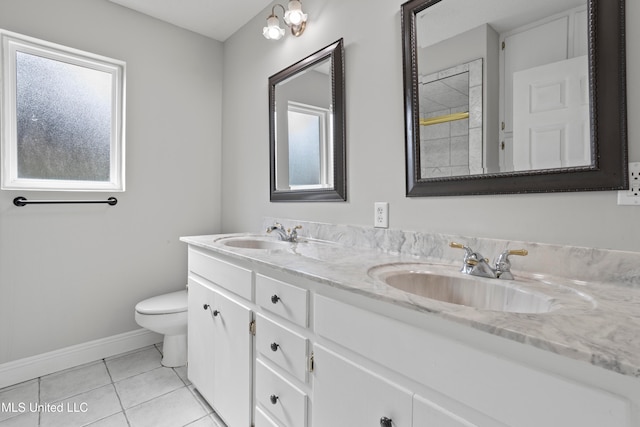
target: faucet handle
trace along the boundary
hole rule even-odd
[[[288,241],[296,243],[297,241],[298,236],[297,234],[297,230],[301,229],[303,227],[301,225],[297,225],[292,229],[287,229],[287,237]]]
[[[480,254],[475,252],[469,247],[463,244],[455,242],[450,242],[449,246],[452,248],[459,249],[463,249],[465,252],[464,258],[464,262],[466,262],[471,259],[479,261],[485,260],[487,262],[489,261]]]
[[[524,256],[528,255],[528,251],[525,249],[507,249],[501,253],[498,257],[495,262],[495,267],[498,278],[507,279],[513,280],[513,276],[510,271],[511,265],[509,258],[510,255]]]
[[[504,254],[507,256],[511,255],[524,256],[528,255],[528,251],[525,249],[518,249],[514,250],[508,250],[504,251]]]
[[[463,249],[465,252],[465,259],[472,255],[473,254],[473,250],[465,245],[461,243],[454,242],[450,242],[449,245],[452,248],[459,249]]]
[[[449,245],[452,248],[460,249],[464,249],[465,247],[466,246],[460,243],[454,242],[450,242]]]

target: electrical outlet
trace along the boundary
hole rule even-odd
[[[374,207],[374,228],[388,228],[389,224],[388,214],[389,204],[386,202],[375,202]]]
[[[636,162],[632,163],[629,163],[629,190],[623,190],[618,192],[618,205],[636,205],[640,206],[640,162]]]

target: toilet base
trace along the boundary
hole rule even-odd
[[[187,337],[186,333],[181,335],[165,335],[163,343],[163,356],[161,364],[166,367],[178,367],[186,365],[187,361]]]

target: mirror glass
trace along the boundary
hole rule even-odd
[[[407,196],[619,189],[625,187],[626,149],[624,91],[624,41],[619,29],[623,27],[623,9],[599,0],[541,0],[534,2],[522,0],[413,0],[402,5],[407,153]],[[612,87],[620,110],[611,114],[599,108],[603,84]],[[598,52],[603,46],[616,51],[608,65],[600,63]],[[613,134],[604,133],[604,129],[616,129]]]
[[[271,201],[311,201],[346,200],[346,188],[344,154],[344,108],[343,43],[341,39],[269,78],[270,89],[271,197]]]

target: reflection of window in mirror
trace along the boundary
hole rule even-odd
[[[3,155],[5,162],[3,173],[3,188],[45,189],[54,190],[99,190],[124,191],[122,132],[124,63],[18,35],[3,32],[3,119],[6,124],[2,137]]]
[[[289,102],[288,111],[289,185],[290,189],[312,188],[333,188],[333,166],[331,161],[333,157],[330,127],[331,114],[329,109],[292,102]]]

